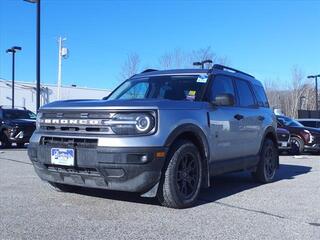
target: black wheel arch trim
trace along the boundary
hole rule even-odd
[[[273,139],[270,139],[276,142],[274,142],[275,144],[275,146],[278,152],[279,148],[278,150],[278,140],[276,130],[274,127],[270,126],[268,127],[267,127],[264,133],[260,147],[259,152],[260,153],[261,153],[265,139],[267,138],[267,135],[271,134]],[[277,166],[278,168],[280,164],[279,161],[279,155],[277,158]]]
[[[199,149],[202,157],[202,151],[203,151],[205,159],[202,159],[204,164],[204,173],[206,174],[203,174],[204,177],[202,185],[204,187],[210,187],[210,177],[209,166],[210,154],[209,145],[205,134],[201,128],[194,124],[190,123],[186,123],[179,126],[174,129],[169,135],[165,143],[166,147],[170,148],[175,141],[176,140],[184,134],[190,133],[196,136],[198,142],[202,145],[203,149]]]

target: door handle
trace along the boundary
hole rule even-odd
[[[239,114],[236,114],[234,117],[235,119],[240,120],[244,118],[244,116]]]
[[[265,117],[261,116],[258,116],[258,120],[260,121],[264,121]]]

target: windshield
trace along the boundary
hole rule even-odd
[[[195,101],[200,99],[204,90],[204,87],[207,80],[207,75],[195,75],[191,76],[159,76],[137,79],[132,79],[125,82],[108,97],[107,100],[130,99],[159,99],[182,100]]]
[[[288,117],[284,117],[280,116],[282,117],[277,117],[277,119],[281,124],[285,126],[296,127],[305,127],[302,124],[295,120]]]
[[[31,111],[17,110],[4,110],[3,113],[3,118],[7,120],[20,119],[36,119],[36,115],[32,112]]]

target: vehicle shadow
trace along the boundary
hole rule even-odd
[[[212,187],[201,190],[198,203],[196,205],[201,205],[219,200],[220,199],[236,194],[243,191],[261,186],[261,184],[255,182],[252,178],[249,172],[237,172],[218,176],[212,179],[211,184]],[[74,192],[76,193],[94,197],[123,201],[152,205],[159,205],[159,204],[156,198],[146,198],[142,197],[135,193],[120,192],[96,189],[86,189],[82,188]],[[305,174],[311,171],[311,167],[295,165],[281,164],[279,169],[276,174],[275,181],[280,181],[284,179],[292,179],[299,175]]]
[[[243,191],[261,186],[262,184],[255,182],[250,173],[248,172],[236,172],[238,173],[223,174],[225,175],[217,176],[211,180],[211,188],[203,189],[200,194],[198,205],[207,204],[205,203],[213,202],[238,193]],[[275,182],[280,181],[286,179],[293,179],[297,176],[310,172],[312,168],[308,166],[294,165],[284,164],[280,164],[280,167],[277,172],[275,178]]]

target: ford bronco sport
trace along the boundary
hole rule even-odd
[[[101,100],[71,100],[54,102],[41,107],[37,117],[37,128],[30,141],[28,154],[39,177],[61,191],[72,191],[79,186],[123,191],[136,192],[147,197],[157,197],[162,205],[174,208],[182,208],[192,206],[196,201],[201,187],[210,187],[210,177],[229,172],[247,170],[251,172],[254,178],[263,183],[271,182],[279,165],[276,131],[276,121],[275,116],[269,106],[263,87],[254,77],[238,70],[215,64],[211,69],[191,69],[159,71],[150,69],[133,76],[118,87],[107,97]]]

